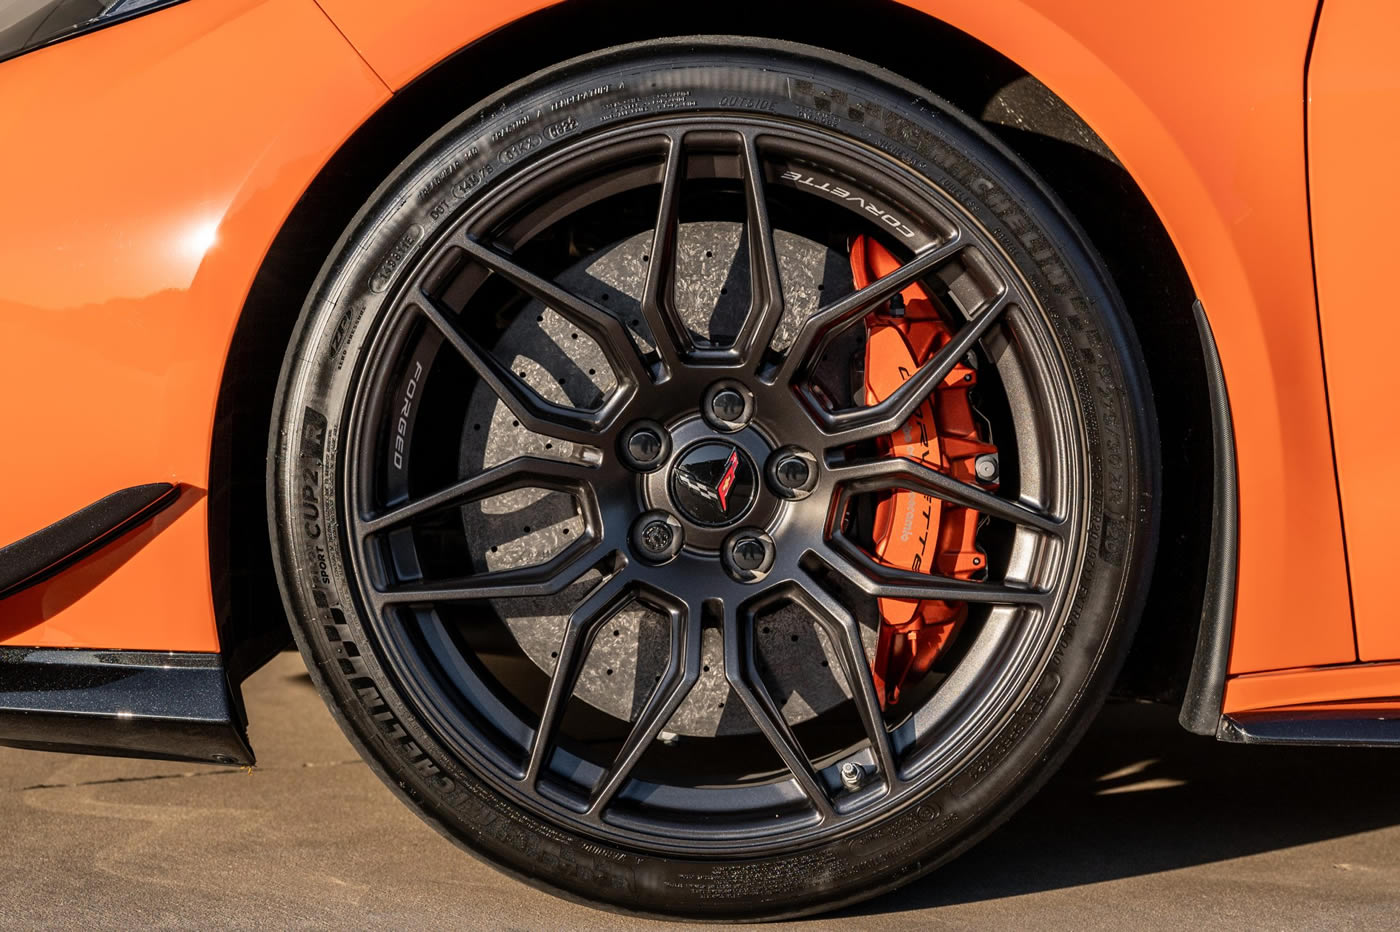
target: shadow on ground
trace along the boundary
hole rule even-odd
[[[1395,792],[1400,753],[1386,749],[1292,748],[1231,745],[1183,731],[1172,707],[1136,703],[1110,703],[1062,769],[1006,825],[930,878],[832,916],[861,917],[988,901],[1150,875],[1288,849],[1400,825],[1400,795]],[[313,690],[308,676],[300,674],[297,683]]]
[[[861,916],[996,899],[1165,872],[1333,839],[1400,824],[1400,797],[1395,791],[1400,754],[1389,750],[1325,748],[1286,748],[1228,745],[1182,731],[1172,709],[1151,705],[1115,704],[1107,708],[1063,769],[1011,821],[963,856],[936,873],[937,883],[914,885],[847,911],[845,915]]]

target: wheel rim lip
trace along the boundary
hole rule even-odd
[[[1054,586],[1054,601],[1041,615],[1041,635],[1035,639],[1023,637],[1009,645],[997,640],[986,653],[1002,655],[1002,679],[1022,683],[1021,694],[1009,695],[994,708],[986,703],[963,703],[964,693],[947,697],[946,709],[934,710],[940,719],[962,716],[954,731],[964,741],[937,741],[930,751],[903,763],[908,772],[909,786],[859,817],[838,825],[829,825],[816,834],[800,825],[801,820],[779,820],[787,827],[796,826],[797,832],[758,831],[741,828],[732,832],[713,832],[704,841],[670,838],[664,846],[655,844],[660,832],[643,832],[645,825],[666,827],[664,822],[632,819],[628,813],[595,823],[574,826],[577,830],[632,846],[667,853],[713,854],[718,846],[728,854],[739,849],[754,853],[788,847],[795,841],[812,841],[817,834],[835,836],[900,810],[915,796],[920,796],[932,786],[921,778],[935,772],[950,777],[957,761],[968,759],[978,750],[977,738],[985,729],[983,721],[997,718],[1039,680],[1032,668],[1043,653],[1043,643],[1056,625],[1049,623],[1060,615],[1068,586]],[[379,640],[393,662],[384,668],[412,696],[425,718],[435,719],[434,738],[447,738],[458,754],[477,763],[477,772],[493,785],[534,808],[542,801],[548,804],[547,811],[574,823],[578,814],[545,791],[531,795],[509,781],[497,779],[496,770],[510,770],[496,751],[483,754],[473,730],[463,732],[438,714],[444,705],[423,691],[421,684],[399,674],[406,664],[411,665],[416,648],[404,639],[406,632],[397,623],[363,604],[359,590],[365,578],[364,555],[355,541],[342,538],[341,545],[349,551],[354,569],[355,597]],[[392,310],[378,321],[374,336],[361,353],[353,378],[347,447],[355,453],[341,462],[342,482],[354,521],[363,513],[359,481],[345,481],[345,476],[358,472],[358,463],[353,468],[349,461],[360,459],[366,417],[371,406],[366,404],[363,390],[366,374],[372,370],[385,374],[385,341],[395,333],[394,321],[404,314],[401,292],[385,300]],[[865,153],[877,167],[871,171],[905,175],[921,187],[920,194],[931,198],[926,192],[934,192],[945,201],[936,210],[943,218],[950,211],[963,211],[962,206],[939,186],[872,149]],[[1084,501],[1075,501],[1063,510],[1072,525],[1062,539],[1072,559],[1060,561],[1069,572],[1061,574],[1061,582],[1078,578],[1082,561]],[[465,225],[463,220],[479,208],[488,212],[492,207],[474,203],[463,206],[455,222],[443,227],[434,243],[421,249],[412,271],[401,271],[399,286],[418,280],[422,267],[433,261],[449,234]],[[690,124],[691,118],[671,118],[641,122],[612,130],[607,135],[639,135]],[[1035,302],[1033,290],[1028,287],[1011,261],[997,252],[995,262],[1008,279],[1020,280],[1023,294],[1036,315],[1043,313]],[[831,137],[802,126],[802,133],[815,139],[816,144],[836,147],[847,157],[859,145],[843,138]],[[725,118],[726,124],[791,131],[795,128],[781,119]],[[1081,458],[1084,439],[1079,424],[1070,418],[1057,429],[1069,429],[1074,441],[1068,448]],[[506,177],[489,195],[495,207],[507,200],[512,191],[513,179]],[[996,243],[971,214],[960,219],[963,226],[981,232],[979,243]],[[904,724],[890,732],[892,741],[898,742],[902,734],[907,748],[915,716],[908,716]],[[560,171],[560,164],[569,157],[568,151],[555,154],[556,163],[537,167],[541,174]],[[822,480],[812,494],[813,499],[824,499],[832,489]],[[579,148],[605,145],[603,139],[580,140]],[[998,605],[991,611],[1012,614],[1018,610]],[[757,786],[787,786],[791,778]],[[1064,366],[1057,347],[1050,347],[1057,356],[1056,365]],[[1078,462],[1066,471],[1079,475]],[[1063,381],[1063,367],[1053,371]],[[971,710],[958,708],[959,704],[974,706]],[[957,669],[967,671],[970,664],[964,663]],[[705,124],[705,131],[714,130],[714,124]],[[1073,397],[1072,387],[1065,385],[1069,396]],[[724,527],[727,534],[738,524]],[[669,468],[656,471],[664,477]],[[756,430],[759,425],[752,425],[744,430]],[[1026,649],[1007,651],[1007,646]],[[1017,448],[1024,451],[1026,446],[1018,442]],[[617,798],[630,798],[626,791]],[[1047,410],[1053,414],[1056,406],[1051,405]],[[1027,531],[1019,529],[1017,539]],[[768,449],[777,445],[775,437]],[[561,744],[557,752],[567,752]],[[968,715],[980,711],[985,715]]]

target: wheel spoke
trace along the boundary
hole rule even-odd
[[[463,236],[459,241],[466,253],[484,267],[506,279],[527,294],[543,303],[595,338],[612,365],[619,385],[618,392],[635,389],[640,361],[636,352],[619,352],[620,348],[634,346],[621,320],[589,301],[526,269],[498,250],[483,243],[471,236]]]
[[[885,724],[879,695],[861,638],[859,625],[850,612],[817,586],[797,587],[792,594],[794,602],[806,609],[826,632],[836,648],[856,706],[880,772],[890,793],[899,783],[898,767],[892,742]]]
[[[1040,510],[996,495],[975,485],[960,480],[907,458],[899,457],[886,457],[837,465],[830,469],[830,475],[851,494],[899,488],[925,493],[960,506],[976,510],[986,515],[1057,536],[1063,536],[1066,528],[1065,522]]]
[[[534,786],[553,752],[556,734],[578,677],[599,627],[634,598],[630,590],[633,581],[627,571],[623,570],[595,588],[572,613],[566,623],[549,689],[537,728],[532,739],[523,781],[529,786]]]
[[[751,308],[736,340],[736,349],[747,360],[761,358],[768,348],[782,316],[784,305],[773,229],[767,206],[766,189],[762,159],[754,136],[746,133],[743,137],[743,152],[747,242],[749,255]]]
[[[671,647],[667,669],[639,714],[621,748],[590,798],[588,813],[595,818],[599,817],[626,782],[631,772],[661,730],[672,717],[698,681],[701,670],[701,646],[702,628],[699,615],[683,605],[678,605],[670,609]]]
[[[480,573],[466,578],[439,583],[416,583],[374,593],[374,599],[383,605],[471,601],[487,599],[540,597],[558,594],[577,582],[609,554],[601,543],[581,539],[546,561],[532,566]]]
[[[957,602],[1026,605],[1042,608],[1048,607],[1051,593],[1040,590],[1027,588],[1008,583],[989,583],[964,580],[884,566],[839,535],[832,540],[826,552],[808,551],[864,593],[873,597],[906,600],[933,600]]]
[[[812,768],[809,760],[758,673],[752,635],[752,617],[742,617],[726,604],[724,618],[724,652],[725,674],[731,688],[741,699],[759,729],[790,771],[822,820],[826,821],[834,815],[834,809],[826,790]]]
[[[579,445],[590,446],[599,442],[598,432],[606,426],[604,418],[605,410],[590,414],[543,400],[520,380],[515,374],[475,340],[459,331],[448,317],[448,312],[434,300],[425,300],[415,306],[443,335],[446,340],[509,409],[521,425],[534,432]]]
[[[831,304],[818,309],[803,323],[776,374],[775,381],[793,381],[807,363],[819,355],[819,347],[846,327],[862,318],[873,308],[924,276],[962,250],[964,246],[960,236],[955,236],[937,246],[926,248],[897,269]]]
[[[948,375],[1001,315],[1009,303],[1008,293],[1004,292],[968,323],[964,325],[950,341],[921,366],[887,398],[877,404],[836,413],[820,412],[818,416],[827,432],[832,445],[846,445],[889,434],[903,426],[932,392]]]
[[[690,347],[688,333],[674,313],[673,285],[676,273],[680,190],[684,180],[685,155],[683,136],[670,136],[664,167],[656,223],[640,308],[652,336],[652,341],[660,361],[659,372],[652,374],[656,382],[664,381]]]
[[[571,491],[586,487],[597,468],[578,460],[566,460],[524,455],[512,459],[418,499],[406,503],[373,518],[361,522],[359,531],[363,535],[374,534],[403,524],[422,515],[444,507],[523,488],[544,488],[559,491]]]

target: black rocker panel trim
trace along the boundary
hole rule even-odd
[[[1368,708],[1363,704],[1354,708],[1320,711],[1266,711],[1235,714],[1221,717],[1217,737],[1223,741],[1246,744],[1370,747],[1400,747],[1400,718],[1393,709]]]
[[[0,745],[63,752],[251,765],[255,759],[246,739],[245,723],[232,695],[220,656],[212,653],[0,647]]]
[[[1185,729],[1196,734],[1215,735],[1220,725],[1235,611],[1238,549],[1238,491],[1235,442],[1229,400],[1219,353],[1202,304],[1198,299],[1192,306],[1202,344],[1212,422],[1213,460],[1213,511],[1207,575],[1196,649],[1178,721]]]
[[[179,494],[178,486],[168,483],[153,483],[119,490],[46,527],[0,549],[0,599],[40,582],[115,539],[175,501]]]

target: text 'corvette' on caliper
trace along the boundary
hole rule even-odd
[[[984,575],[986,559],[975,540],[981,513],[920,492],[897,489],[876,504],[873,526],[874,555],[884,566],[963,579]],[[994,488],[994,476],[978,478],[977,460],[996,455],[996,447],[982,440],[967,393],[978,384],[976,368],[960,360],[902,427],[877,442],[883,455],[907,458],[963,481]],[[865,403],[872,406],[888,397],[953,336],[924,287],[914,283],[866,319],[867,334],[864,370]],[[883,705],[897,703],[902,685],[925,674],[966,617],[967,603],[883,598],[878,600],[881,623],[873,670]],[[855,288],[859,289],[899,268],[900,262],[880,244],[862,235],[853,242],[850,256]]]

